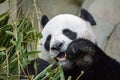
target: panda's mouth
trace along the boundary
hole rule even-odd
[[[64,52],[60,52],[55,58],[55,60],[60,61],[65,61],[67,56],[65,50]]]

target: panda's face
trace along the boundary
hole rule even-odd
[[[59,15],[53,18],[49,21],[44,18],[46,18],[46,16],[45,16],[42,18],[46,20],[44,20],[42,22],[44,27],[42,31],[43,38],[42,39],[42,53],[43,59],[45,59],[50,62],[49,60],[51,59],[55,59],[60,61],[61,62],[65,61],[65,57],[66,55],[65,53],[68,46],[73,40],[80,38],[85,38],[95,43],[96,43],[96,38],[91,28],[91,25],[95,25],[93,24],[90,25],[90,23],[84,19],[73,15],[67,14],[62,14],[60,15]],[[66,61],[65,64],[70,62],[68,61]],[[63,62],[62,64],[64,64]]]

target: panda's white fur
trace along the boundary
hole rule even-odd
[[[64,36],[62,32],[64,29],[68,29],[76,33],[77,35],[76,39],[80,38],[84,38],[89,40],[93,42],[94,43],[98,42],[96,41],[96,37],[94,33],[91,28],[91,24],[87,21],[79,17],[69,14],[61,14],[57,16],[52,18],[44,27],[42,31],[42,37],[43,35],[42,40],[42,59],[46,60],[50,62],[51,62],[53,58],[57,56],[59,53],[59,51],[55,51],[51,50],[51,47],[57,43],[58,42],[62,42],[64,43],[60,50],[60,52],[65,51],[66,51],[66,50],[68,46],[71,42],[72,40],[65,36],[65,34]],[[50,49],[49,51],[45,49],[44,45],[47,37],[49,36],[47,35],[51,35],[50,45]],[[40,48],[39,44],[38,47],[39,48]]]

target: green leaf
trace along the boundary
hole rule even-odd
[[[28,35],[31,33],[35,32],[37,30],[31,30],[25,33]]]
[[[6,30],[5,32],[9,35],[14,36],[14,33],[10,31]]]
[[[6,54],[3,50],[1,53],[0,51],[0,55],[6,55]]]
[[[43,33],[38,33],[37,37],[40,39],[43,37],[42,34]]]
[[[60,65],[59,68],[60,72],[61,70],[60,75],[61,80],[65,80],[65,79],[62,67]]]
[[[16,51],[18,51],[20,49],[23,38],[23,33],[20,32],[18,36],[18,39],[16,43]]]
[[[22,57],[25,56],[23,57],[33,55],[40,53],[42,51],[33,51],[29,52],[22,54]]]
[[[54,75],[53,80],[58,80],[60,77],[60,72],[58,72]]]

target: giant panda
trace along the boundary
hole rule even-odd
[[[72,76],[72,80],[77,80],[75,79],[80,80],[120,80],[120,63],[108,56],[95,44],[89,40],[80,38],[80,39],[73,40],[68,46],[67,49],[66,53],[64,57],[64,60],[57,59],[58,61],[56,62],[60,63],[64,70],[64,73],[66,78],[66,80],[68,76]],[[81,72],[81,71],[85,72],[80,76]],[[70,67],[65,67],[68,66]]]
[[[97,25],[94,19],[90,13],[84,9],[81,9],[81,16],[79,17],[69,14],[61,14],[52,18],[50,21],[46,15],[42,16],[41,23],[43,27],[42,34],[42,50],[42,57],[31,61],[31,62],[24,70],[26,71],[21,73],[22,76],[21,79],[27,78],[23,76],[27,73],[26,75],[32,75],[36,76],[37,74],[41,72],[54,60],[56,61],[57,59],[62,60],[64,60],[63,56],[64,56],[68,46],[72,41],[80,38],[84,38],[89,40],[96,44],[97,44],[96,37],[94,33],[91,28],[91,26]],[[40,50],[41,46],[41,44],[38,43],[38,50]],[[39,64],[37,66],[37,73],[36,70],[34,67],[35,64]],[[64,62],[58,62],[59,65],[64,64]],[[69,66],[64,65],[64,68],[69,68]]]
[[[84,38],[89,40],[96,44],[97,44],[96,36],[95,35],[91,28],[92,26],[96,25],[96,23],[93,17],[87,10],[83,9],[81,9],[81,15],[80,17],[70,14],[61,14],[54,17],[53,17],[50,21],[46,15],[43,15],[41,21],[42,27],[43,25],[42,36],[43,36],[41,40],[42,40],[42,56],[41,58],[51,63],[54,59],[57,56],[62,57],[62,56],[66,50],[68,46],[73,40],[81,38]],[[38,49],[40,49],[40,45],[38,45]]]

